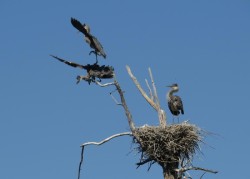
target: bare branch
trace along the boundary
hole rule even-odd
[[[114,97],[112,93],[116,91],[118,89],[115,90],[111,92],[110,93],[111,96],[114,101],[117,105],[122,105],[122,104],[118,102],[116,98]]]
[[[158,116],[161,128],[162,127],[166,127],[166,115],[165,111],[160,108],[159,100],[157,95],[157,91],[155,86],[152,73],[150,67],[149,69],[150,77],[151,79],[154,92],[154,93],[155,94],[151,96],[151,100],[146,93],[142,88],[136,78],[132,73],[130,67],[128,65],[126,66],[128,73],[138,89],[147,102],[158,112]],[[149,90],[150,88],[148,84]],[[152,96],[153,96],[153,100],[152,97]]]
[[[132,133],[130,132],[125,132],[123,133],[119,133],[111,136],[99,142],[87,142],[81,145],[81,147],[83,147],[89,145],[101,145],[105,143],[114,138],[126,135],[128,135],[132,136]]]
[[[78,173],[78,179],[80,179],[80,175],[81,173],[80,170],[81,172],[81,168],[83,161],[83,155],[84,151],[84,147],[83,145],[81,152],[81,159],[79,164]]]
[[[207,172],[215,174],[219,172],[217,171],[212,170],[199,167],[195,167],[191,166],[190,167],[186,167],[178,169],[175,170],[178,172],[183,173],[190,170],[198,170]]]
[[[148,82],[146,78],[145,80],[146,84],[149,90],[149,92],[151,100],[155,101],[154,100],[154,97],[152,93],[152,91]]]
[[[154,81],[151,69],[149,67],[148,71],[149,69],[149,73],[151,80],[154,92],[154,96],[155,102],[157,106],[158,110],[157,108],[158,111],[160,109],[160,105],[158,97],[157,92]]]
[[[156,104],[158,113],[158,116],[161,128],[162,127],[166,127],[167,123],[166,125],[166,115],[165,111],[161,109],[160,102],[158,96],[157,91],[153,77],[151,69],[149,67],[149,73],[151,80],[154,92],[154,100]]]
[[[154,160],[150,158],[147,159],[143,161],[141,161],[135,164],[139,166],[137,168],[140,166],[152,161]]]
[[[206,173],[205,171],[201,176],[200,179],[204,178],[203,177]]]
[[[133,75],[129,66],[126,66],[127,70],[128,73],[138,89],[142,95],[151,106],[157,111],[158,109],[157,105],[155,104],[153,100],[150,99],[146,93],[141,87],[135,76]]]
[[[121,133],[113,135],[99,142],[87,142],[81,145],[82,149],[81,151],[81,155],[78,171],[78,179],[80,179],[81,168],[83,161],[84,154],[83,156],[84,151],[84,147],[88,145],[101,145],[105,143],[114,138],[126,135],[130,135],[131,137],[132,133],[130,132],[123,132],[125,133]]]
[[[121,88],[117,80],[116,79],[114,74],[114,85],[115,85],[118,92],[120,96],[122,105],[125,111],[126,116],[128,120],[129,126],[131,131],[134,132],[135,130],[135,126],[132,118],[132,114],[130,112],[126,103],[126,101],[123,94],[124,93]]]
[[[101,87],[106,87],[112,85],[114,85],[114,82],[107,83],[103,84],[96,80],[95,79],[95,83]]]

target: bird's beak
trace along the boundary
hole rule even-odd
[[[168,85],[165,87],[172,87],[172,85]]]

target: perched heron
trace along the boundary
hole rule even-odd
[[[71,18],[71,24],[78,30],[83,33],[85,37],[85,41],[89,44],[92,49],[95,49],[89,53],[94,53],[96,56],[96,63],[98,62],[97,57],[97,55],[102,56],[105,58],[106,58],[106,55],[104,51],[103,47],[96,37],[92,35],[91,35],[90,31],[90,27],[86,24],[83,24],[81,23],[77,20],[73,18]]]
[[[178,96],[172,94],[175,93],[179,91],[179,89],[178,84],[172,84],[174,85],[166,86],[172,88],[168,91],[167,96],[168,106],[171,112],[174,116],[178,116],[180,113],[181,111],[181,114],[184,114],[183,104],[181,98]]]

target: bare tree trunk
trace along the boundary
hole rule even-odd
[[[178,179],[178,172],[177,174],[176,169],[178,169],[179,162],[174,162],[170,163],[164,163],[161,165],[163,169],[163,173],[164,179]]]

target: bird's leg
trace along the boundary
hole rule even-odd
[[[97,55],[97,53],[95,53],[96,57],[96,63],[95,64],[99,63],[98,62]]]
[[[93,52],[96,56],[96,63],[95,64],[99,63],[98,62],[97,56],[98,56],[97,52],[93,50],[94,51],[90,51],[89,55],[91,55]]]
[[[93,53],[95,53],[96,54],[94,50],[93,50],[89,52],[89,56],[90,55]]]
[[[172,118],[173,116],[172,121],[173,125],[175,122],[174,118],[175,120],[175,117],[173,115]]]

